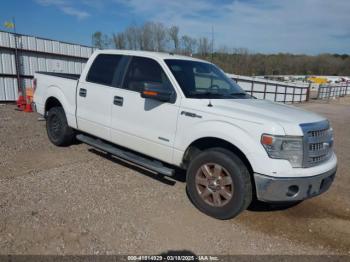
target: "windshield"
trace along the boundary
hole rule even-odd
[[[252,98],[248,94],[231,79],[226,76],[224,72],[212,64],[202,62],[186,60],[169,59],[165,59],[165,62],[175,77],[186,97],[191,98],[210,98],[225,99],[230,98],[234,99],[236,98],[243,99]]]

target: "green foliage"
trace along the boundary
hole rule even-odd
[[[346,55],[323,54],[315,56],[286,54],[256,54],[241,50],[237,50],[234,52],[215,52],[213,55],[213,62],[223,69],[226,72],[242,75],[247,75],[251,76],[258,75],[329,75],[350,76],[350,56]],[[210,61],[211,59],[210,55],[205,56],[201,55],[195,55],[196,57]]]

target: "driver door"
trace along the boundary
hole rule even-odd
[[[111,115],[111,141],[117,144],[166,162],[171,163],[176,129],[179,110],[179,99],[172,103],[168,102],[163,102],[148,98],[141,98],[142,84],[146,82],[160,84],[165,88],[173,88],[163,69],[157,61],[149,58],[141,57],[132,57],[130,62],[121,87],[113,90],[114,100],[118,102],[112,106]]]

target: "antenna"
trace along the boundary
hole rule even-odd
[[[213,59],[214,47],[214,28],[212,24],[212,29],[211,36],[212,40],[211,38],[211,63],[213,63]]]

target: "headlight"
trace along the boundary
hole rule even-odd
[[[270,158],[279,159],[283,159],[287,160],[291,163],[292,167],[302,167],[303,159],[303,137],[285,136],[276,136],[264,134],[261,138],[261,142]]]

